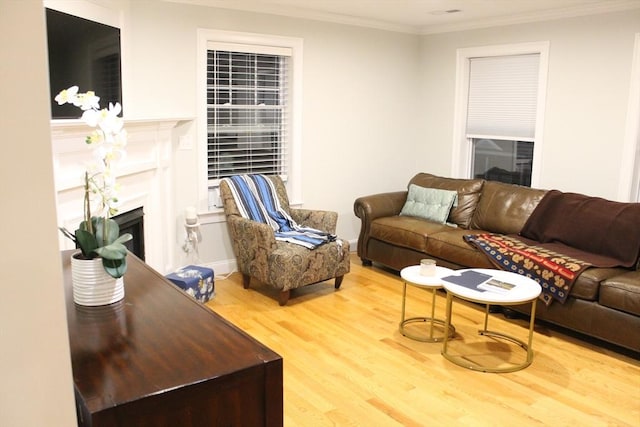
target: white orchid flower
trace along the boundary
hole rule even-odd
[[[105,159],[107,155],[107,148],[104,143],[100,145],[95,147],[92,154],[95,162],[95,169],[101,173],[105,171],[106,165]]]
[[[125,146],[126,148],[128,138],[128,134],[126,130],[125,129],[121,129],[115,136],[114,134],[114,142],[113,140],[114,145],[123,150]]]
[[[115,185],[116,181],[116,177],[115,175],[110,168],[107,168],[103,173],[103,179],[104,187],[106,191],[111,191]]]
[[[88,91],[83,94],[79,94],[77,98],[77,103],[74,101],[74,105],[78,106],[84,111],[92,109],[99,109],[99,103],[100,97],[97,97],[93,91]]]
[[[111,165],[111,163],[118,162],[124,158],[124,150],[110,143],[107,143],[102,147],[101,154],[105,164],[107,165]]]
[[[122,118],[118,117],[118,113],[119,115],[121,110],[120,104],[114,104],[116,105],[110,103],[108,109],[104,109],[100,111],[100,119],[98,123],[100,127],[105,133],[105,135],[110,135],[112,136],[118,134],[122,130],[124,123]]]
[[[78,86],[73,86],[63,90],[59,92],[55,99],[59,106],[68,103],[75,103],[76,99],[77,99],[77,95],[79,88]]]
[[[89,110],[85,110],[81,118],[86,124],[92,127],[96,127],[98,124],[100,120],[100,112],[96,110],[91,109]]]
[[[104,140],[104,133],[98,130],[94,130],[93,132],[86,137],[85,142],[89,145],[97,145],[103,142]]]
[[[93,153],[94,161],[86,165],[87,176],[85,177],[89,192],[95,197],[91,202],[99,205],[100,210],[107,210],[107,217],[117,213],[119,201],[117,195],[120,187],[116,184],[116,175],[111,167],[126,158],[127,133],[124,127],[124,120],[118,115],[123,111],[120,103],[109,103],[108,108],[100,109],[99,104],[100,99],[92,90],[85,93],[78,93],[78,86],[73,86],[60,92],[55,98],[59,105],[70,103],[78,107],[83,111],[81,119],[89,126],[95,128],[85,139],[86,144],[93,146]]]
[[[106,155],[105,158],[109,163],[114,162],[114,163],[122,161],[126,156],[126,152],[121,148],[114,145],[112,145],[111,148]]]
[[[109,104],[108,110],[116,116],[117,116],[122,112],[122,108],[120,103],[118,102],[114,103],[116,104],[110,103]]]

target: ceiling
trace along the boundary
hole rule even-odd
[[[640,0],[168,0],[176,2],[264,13],[347,24],[409,33],[422,34],[455,31],[579,16],[591,15],[640,8]]]

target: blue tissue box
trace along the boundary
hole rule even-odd
[[[189,265],[167,275],[166,278],[197,300],[204,303],[210,300],[214,294],[214,273],[212,269],[204,267]]]

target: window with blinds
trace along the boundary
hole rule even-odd
[[[472,144],[472,169],[473,177],[529,186],[531,182],[538,96],[539,54],[515,55],[471,58],[469,68],[469,92],[466,129],[466,137]]]
[[[539,54],[496,56],[470,59],[469,93],[467,119],[467,138],[490,138],[515,139],[533,141],[535,132],[537,105]]]
[[[288,74],[291,55],[287,49],[281,49],[276,53],[253,52],[251,46],[239,46],[207,49],[207,161],[209,186],[217,185],[219,179],[232,175],[253,173],[286,175],[286,159],[288,146],[289,86]]]

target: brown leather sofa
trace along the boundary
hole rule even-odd
[[[421,187],[458,191],[457,205],[452,208],[446,224],[441,224],[417,217],[399,215],[407,199],[408,190],[359,197],[354,204],[355,215],[362,220],[357,250],[364,266],[378,263],[395,270],[417,264],[424,258],[434,258],[439,265],[455,269],[464,268],[496,268],[480,250],[465,242],[463,235],[485,233],[518,234],[531,214],[547,191],[480,179],[457,179],[441,177],[421,172],[408,182]],[[591,267],[582,272],[571,288],[570,294],[564,303],[537,304],[536,318],[603,341],[640,353],[640,273],[637,269]],[[512,308],[524,314],[530,314],[530,304]]]

